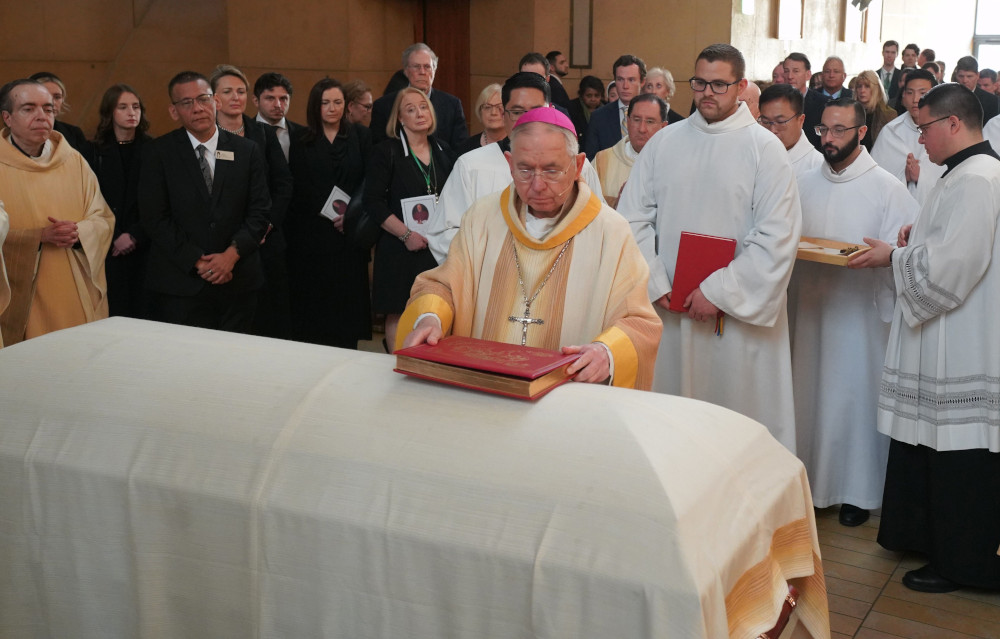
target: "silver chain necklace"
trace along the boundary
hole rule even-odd
[[[518,322],[522,324],[522,335],[521,346],[526,345],[527,333],[528,326],[532,324],[543,325],[545,320],[530,317],[530,307],[546,284],[572,242],[572,237],[566,241],[554,262],[542,281],[535,290],[533,295],[529,299],[523,278],[519,257],[516,245],[512,245],[520,288],[525,305],[524,317],[509,316],[507,321]]]

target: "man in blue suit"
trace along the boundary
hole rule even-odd
[[[607,104],[594,111],[591,116],[584,142],[584,150],[588,159],[592,161],[598,152],[615,145],[623,136],[627,120],[627,108],[632,98],[639,94],[646,74],[646,66],[642,59],[632,55],[623,55],[613,63],[613,72],[619,95],[619,100]]]

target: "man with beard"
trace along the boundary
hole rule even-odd
[[[600,151],[595,158],[594,166],[600,178],[602,190],[609,205],[615,207],[633,166],[638,154],[655,133],[667,125],[667,107],[665,102],[654,94],[642,94],[633,98],[629,104],[627,129],[628,135],[611,148]]]
[[[789,285],[789,316],[793,317],[791,339],[798,455],[806,465],[815,506],[822,508],[841,503],[840,524],[857,527],[869,518],[869,510],[880,507],[890,438],[878,433],[875,426],[879,381],[893,307],[892,275],[885,269],[856,271],[802,260],[796,266]],[[900,182],[876,164],[860,142],[866,131],[863,105],[846,97],[827,103],[817,132],[823,143],[824,164],[799,178],[803,225],[802,233],[806,236],[858,243],[866,236],[893,242],[900,227],[916,218],[918,205]]]
[[[635,164],[617,209],[629,222],[650,268],[648,293],[663,321],[664,331],[657,359],[654,386],[655,391],[702,399],[734,410],[759,421],[788,449],[795,452],[794,416],[785,293],[798,248],[801,219],[797,185],[785,148],[775,136],[757,124],[746,105],[737,99],[746,85],[744,57],[729,44],[713,44],[699,54],[690,83],[698,111],[690,117],[667,127],[647,143]],[[688,313],[669,313],[680,235],[684,231],[736,239],[735,259],[710,275],[683,301]],[[715,332],[719,315],[726,314],[722,335]],[[718,176],[718,185],[706,180],[705,176]]]
[[[938,83],[932,72],[921,69],[909,73],[905,81],[902,96],[902,104],[907,111],[884,126],[872,150],[871,156],[880,166],[906,185],[911,195],[920,203],[924,203],[945,168],[931,162],[924,147],[919,141],[920,136],[917,129],[918,107],[919,100]]]
[[[982,110],[975,95],[952,82],[932,89],[920,101],[918,114],[921,139],[932,161],[948,167],[911,226],[900,229],[897,248],[875,238],[864,238],[874,248],[851,260],[850,267],[889,267],[895,281],[896,302],[880,387],[877,428],[891,437],[878,543],[892,551],[914,551],[926,556],[929,564],[905,574],[901,582],[910,589],[927,592],[946,592],[965,586],[1000,590],[1000,511],[995,500],[1000,491],[1000,343],[995,313],[1000,306],[1000,158],[982,138]]]

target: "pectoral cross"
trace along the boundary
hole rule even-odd
[[[523,317],[509,316],[507,321],[518,322],[522,323],[522,338],[521,345],[525,347],[526,343],[528,326],[531,324],[537,324],[539,325],[544,324],[544,320],[530,317],[530,306],[526,306],[525,312]]]

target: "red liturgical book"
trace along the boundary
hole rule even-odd
[[[396,372],[473,389],[525,399],[535,399],[570,379],[566,373],[567,366],[579,357],[545,349],[456,336],[441,338],[436,346],[423,344],[396,351],[397,359]]]
[[[670,309],[674,311],[685,312],[684,303],[688,295],[715,271],[728,265],[734,258],[737,240],[688,232],[682,232],[680,239],[671,295]]]

